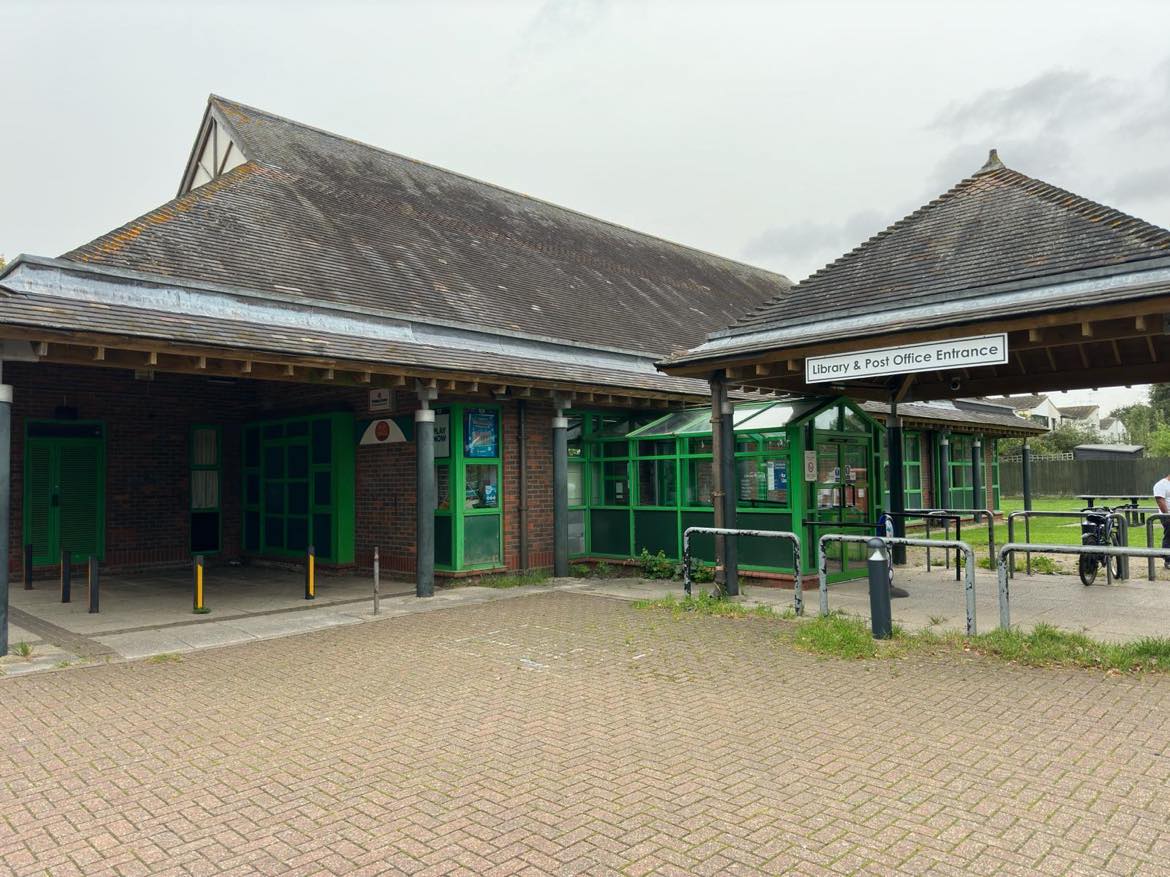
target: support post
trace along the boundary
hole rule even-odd
[[[305,579],[305,600],[315,600],[315,546],[309,545],[306,550]]]
[[[373,614],[379,614],[380,604],[380,565],[379,548],[375,545],[373,557]]]
[[[723,469],[724,497],[724,526],[730,529],[737,529],[737,502],[738,494],[735,461],[734,408],[727,395],[725,386],[721,412],[722,448],[721,464]],[[728,596],[738,596],[740,592],[738,581],[738,536],[729,534],[724,543],[725,561],[725,582]]]
[[[71,603],[71,560],[69,552],[65,549],[62,549],[60,559],[61,603]]]
[[[568,418],[564,416],[564,410],[570,401],[558,396],[555,401],[556,412],[552,421],[553,437],[553,479],[554,573],[555,577],[567,577],[569,573],[568,522]]]
[[[0,658],[8,653],[9,577],[9,539],[10,491],[11,409],[13,397],[13,389],[10,385],[0,384]],[[31,571],[25,575],[31,581]]]
[[[434,411],[426,406],[428,400],[424,397],[423,406],[415,414],[416,462],[417,466],[416,491],[416,597],[432,597],[434,593],[434,515],[436,504],[436,488],[434,466]]]
[[[984,461],[981,437],[977,435],[973,437],[972,450],[972,508],[980,509],[988,507],[986,500],[986,492],[984,488]]]
[[[100,573],[97,556],[91,554],[88,558],[88,614],[95,614],[99,613],[100,592]]]
[[[900,539],[905,537],[905,507],[903,445],[901,423],[897,413],[897,396],[891,393],[889,418],[887,424],[887,438],[890,490],[890,503],[893,520],[894,536]],[[896,544],[892,548],[893,562],[898,565],[904,565],[906,561],[906,547]]]
[[[866,542],[868,554],[867,564],[868,570],[872,634],[875,639],[888,639],[892,637],[892,616],[890,586],[890,568],[885,555],[885,546],[882,540],[875,537]]]
[[[204,556],[198,553],[193,560],[193,577],[192,581],[193,589],[193,613],[198,614],[207,614],[208,610],[205,605],[204,598]]]
[[[23,582],[25,590],[33,590],[33,554],[34,548],[32,544],[23,545]]]
[[[935,507],[946,510],[950,508],[950,451],[949,434],[944,432],[941,436],[939,445],[938,482],[939,495]]]
[[[1024,510],[1028,511],[1032,510],[1031,473],[1031,454],[1027,439],[1024,439],[1021,450],[1021,475],[1023,498],[1023,504]]]
[[[724,445],[721,413],[725,394],[724,371],[717,371],[711,374],[709,381],[712,407],[710,421],[712,436],[712,493],[713,523],[715,530],[726,528],[724,496],[728,487],[722,462],[724,454]],[[715,557],[715,585],[717,593],[727,595],[725,537],[721,534],[716,534],[714,539]]]

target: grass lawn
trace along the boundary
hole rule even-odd
[[[1030,542],[1037,543],[1079,545],[1081,541],[1080,522],[1077,518],[1034,518],[1029,520]],[[1064,497],[1034,497],[1032,505],[1035,511],[1065,511],[1078,512],[1084,507],[1079,499]],[[988,539],[986,521],[977,525],[965,520],[962,526],[962,538],[974,548],[986,548]],[[1146,536],[1144,526],[1133,526],[1129,533],[1129,546],[1134,547],[1146,547]],[[1024,509],[1021,497],[1003,497],[1001,507],[1005,517],[1008,513]],[[997,546],[1007,542],[1007,525],[1005,520],[996,524],[995,537]],[[1023,520],[1016,520],[1015,541],[1024,542],[1025,531]],[[1161,544],[1161,525],[1155,522],[1154,531],[1155,548]],[[932,538],[943,538],[941,527],[936,531],[932,529]],[[920,526],[912,531],[915,536],[924,535]]]

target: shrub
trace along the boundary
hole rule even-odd
[[[654,556],[644,547],[638,559],[643,578],[660,580],[676,578],[678,574],[678,564],[666,557],[665,553],[661,550]]]
[[[714,567],[698,562],[692,562],[691,578],[694,583],[709,583],[714,581],[715,577],[715,572]]]
[[[570,565],[570,576],[580,578],[589,576],[591,571],[588,564],[579,563]]]
[[[602,578],[613,576],[613,568],[607,561],[599,561],[594,566],[592,571],[595,576]]]

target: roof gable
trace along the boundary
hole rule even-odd
[[[240,145],[210,102],[183,175],[178,194],[180,196],[213,180],[248,161]]]
[[[179,198],[68,254],[64,258],[284,295],[369,311],[440,320],[657,356],[694,346],[708,333],[791,285],[783,276],[644,234],[213,96]],[[247,161],[229,171],[195,160],[224,135]]]
[[[775,326],[838,318],[976,295],[985,287],[1062,274],[1093,267],[1140,261],[1170,254],[1170,232],[1003,166],[994,154],[983,169],[778,296],[751,311],[717,336],[736,336]]]

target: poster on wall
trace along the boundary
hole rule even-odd
[[[448,458],[450,454],[450,435],[449,426],[450,414],[445,412],[441,413],[436,412],[434,423],[434,457],[439,458]]]
[[[806,481],[816,482],[818,473],[817,458],[815,450],[806,450],[804,453],[804,477]]]
[[[465,428],[464,453],[467,458],[494,458],[498,456],[498,417],[495,409],[469,409],[465,415]]]
[[[783,491],[788,489],[788,468],[787,461],[779,460],[781,461],[768,461],[767,466],[767,489],[770,491]]]
[[[393,410],[393,396],[391,390],[387,388],[374,388],[369,390],[368,401],[368,408],[370,412],[388,412]]]

